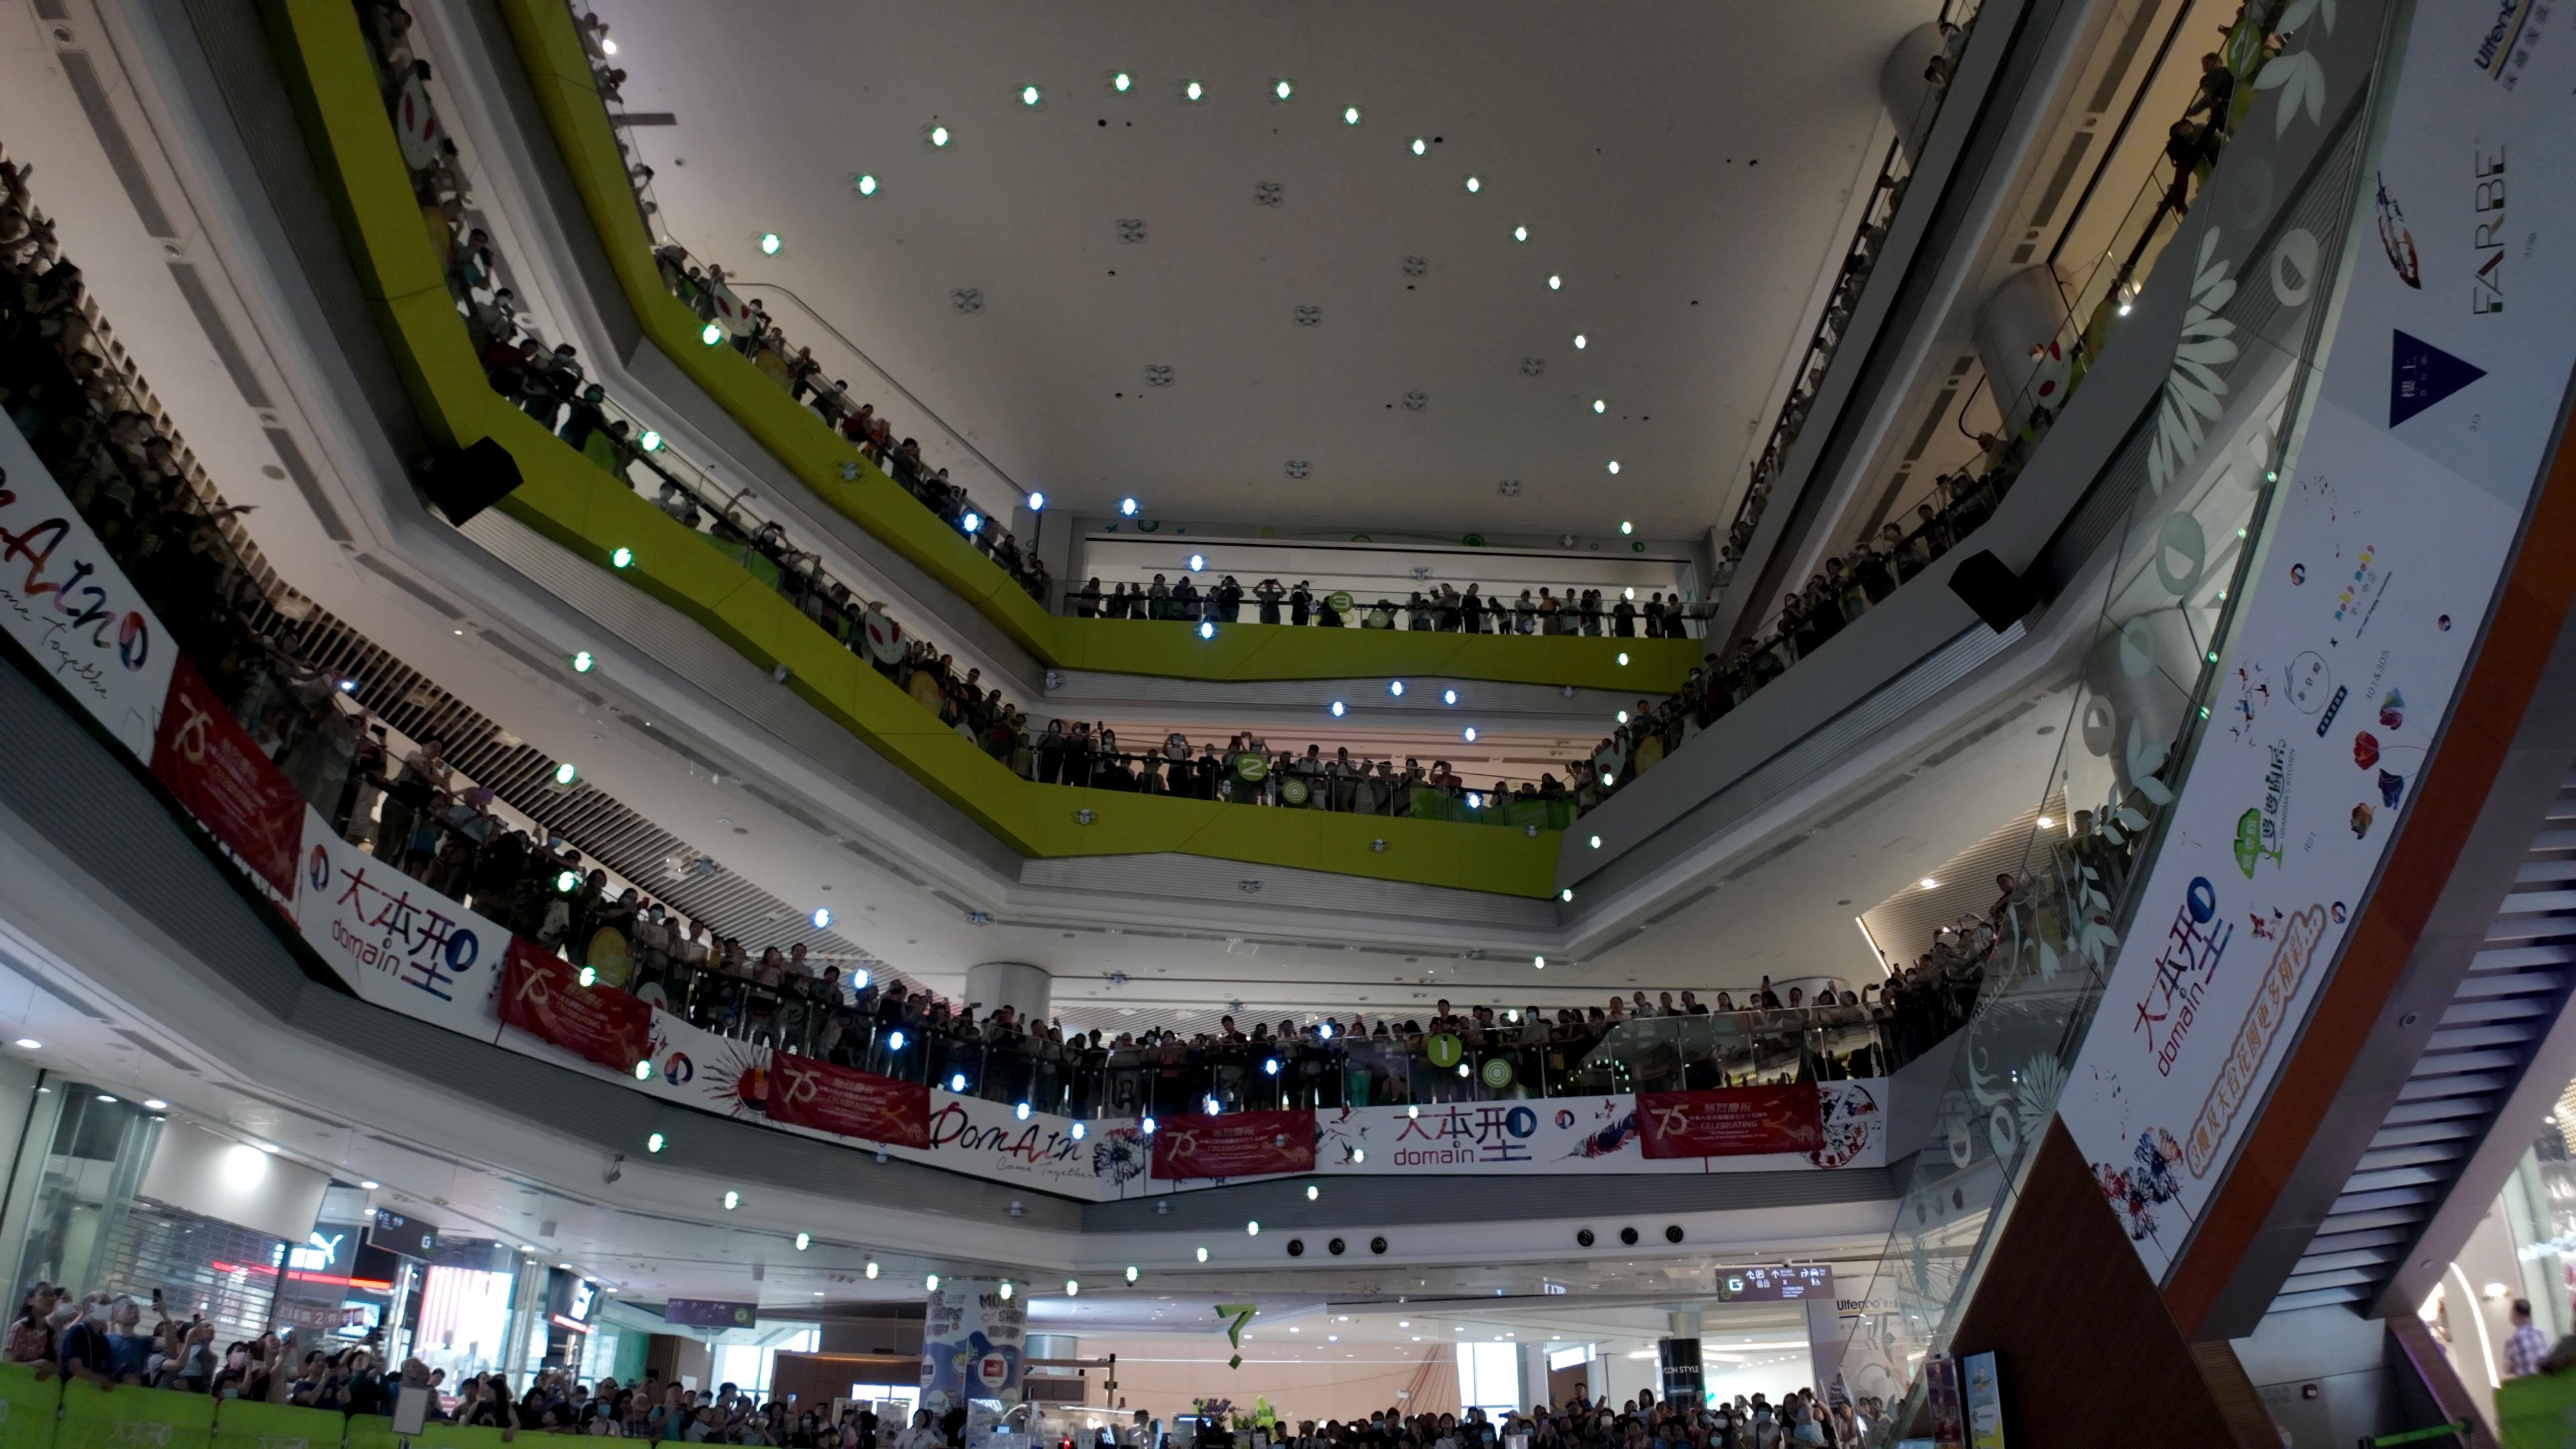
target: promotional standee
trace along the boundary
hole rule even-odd
[[[967,1449],[987,1449],[1000,1417],[1022,1400],[1026,1319],[1024,1296],[1004,1297],[999,1279],[950,1279],[929,1292],[925,1305],[920,1407],[938,1416],[962,1405],[968,1409]]]
[[[626,975],[623,942],[593,940],[594,985],[558,957],[342,839],[264,755],[187,663],[15,430],[0,427],[0,627],[161,780],[183,807],[262,886],[306,943],[356,995],[372,1004],[662,1099],[825,1140],[855,1141],[947,1169],[1093,1201],[1278,1175],[1452,1176],[1741,1172],[1883,1166],[1887,1083],[1883,1079],[1580,1098],[1242,1113],[1169,1119],[1150,1135],[1137,1118],[1070,1120],[719,1037],[618,988]],[[1432,1047],[1435,1060],[1455,1066],[1461,1043],[1444,1035]]]
[[[2278,483],[2204,733],[2058,1110],[2151,1275],[2162,1280],[2216,1188],[2345,944],[2352,919],[2411,807],[2506,567],[2556,429],[2576,355],[2576,259],[2569,246],[2576,185],[2576,37],[2544,32],[2545,5],[2414,5],[2373,159],[2357,168],[2364,190],[2343,249],[2341,309],[2291,469]],[[2294,43],[2284,72],[2302,83],[2265,91],[2247,124],[2285,128],[2315,123],[2298,94],[2360,79],[2319,75],[2311,47]],[[2278,256],[2235,256],[2212,230],[2201,274],[2278,288],[2298,273]],[[2335,6],[2300,0],[2302,38],[2332,32]]]

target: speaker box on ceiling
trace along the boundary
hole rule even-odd
[[[2038,602],[2035,590],[1989,550],[1982,550],[1959,561],[1948,582],[1950,589],[1969,605],[1989,628],[2000,634],[2029,613]]]
[[[496,440],[486,437],[463,450],[438,454],[422,479],[425,493],[453,525],[462,526],[467,520],[508,495],[523,481],[514,458]]]

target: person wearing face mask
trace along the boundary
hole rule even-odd
[[[26,1295],[17,1318],[11,1323],[5,1339],[5,1346],[0,1346],[0,1361],[40,1365],[49,1370],[54,1358],[56,1331],[50,1318],[57,1305],[56,1293],[49,1284],[39,1282]]]
[[[107,1333],[109,1304],[104,1295],[92,1293],[76,1304],[65,1304],[54,1310],[57,1329],[56,1369],[66,1378],[80,1377],[105,1389],[114,1387],[113,1361]]]

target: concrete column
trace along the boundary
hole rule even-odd
[[[1943,53],[1944,39],[1936,24],[1927,22],[1900,39],[1883,64],[1879,86],[1882,103],[1897,127],[1900,136],[1908,143],[1907,158],[1909,165],[1914,161],[1911,144],[1918,117],[1924,115],[1933,87],[1926,73],[1931,60]]]
[[[1679,1310],[1668,1313],[1668,1336],[1658,1341],[1661,1398],[1695,1409],[1703,1405],[1705,1400],[1700,1336],[1701,1316],[1697,1310]]]
[[[988,1018],[996,1007],[1010,1006],[1024,1023],[1045,1021],[1051,1000],[1051,976],[1042,968],[1021,962],[990,962],[970,966],[966,975],[963,998]]]
[[[2034,402],[2054,410],[2062,407],[2071,359],[2061,354],[2033,357],[2032,347],[2056,347],[2069,315],[2050,268],[2036,264],[2009,275],[1979,309],[1972,332],[1995,407],[2003,414],[2007,431],[2023,426]]]

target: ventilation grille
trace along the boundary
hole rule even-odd
[[[2576,827],[2576,771],[2563,778],[2555,802],[2447,1007],[2376,1134],[2270,1307],[2276,1313],[2333,1304],[2361,1304],[2376,1299],[2451,1186],[2461,1166],[2493,1129],[2520,1133],[2528,1127],[2500,1126],[2495,1117],[2576,983]]]

